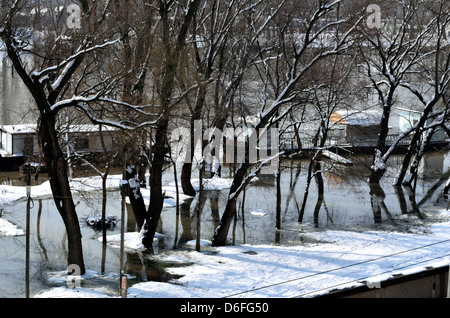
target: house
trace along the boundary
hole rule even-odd
[[[28,161],[35,161],[39,154],[38,138],[36,132],[36,125],[28,124],[30,125],[8,125],[0,126],[0,171],[7,171],[16,170],[21,166]],[[70,144],[70,153],[76,152],[79,153],[96,153],[103,152],[103,147],[98,126],[94,125],[73,125],[66,127],[62,127],[59,132],[62,149],[67,149],[67,139]],[[109,127],[103,127],[103,139],[106,151],[112,151],[116,144],[116,136],[118,132],[116,129]]]
[[[367,148],[371,148],[375,147],[377,143],[380,123],[382,114],[378,111],[372,110],[358,111],[360,110],[339,110],[332,113],[329,118],[329,125],[328,136],[325,145],[327,147],[344,149]],[[300,149],[309,150],[314,148],[314,142],[318,129],[318,122],[316,121],[302,123],[296,133],[292,122],[285,123],[288,128],[283,129],[283,134],[281,140],[281,147],[286,151],[294,152]],[[351,151],[347,149],[345,152]]]
[[[422,113],[421,111],[414,110],[405,108],[397,107],[396,111],[398,115],[398,127],[400,134],[409,130],[420,120]],[[448,142],[446,139],[448,136],[442,128],[438,127],[430,140],[430,144],[444,144]],[[427,124],[431,124],[430,120],[425,123]]]
[[[381,118],[382,114],[376,110],[366,110],[362,111],[350,110],[339,110],[334,112],[330,116],[330,137],[335,140],[337,144],[347,145],[351,147],[374,147],[377,143]]]
[[[38,150],[36,132],[36,125],[6,125],[4,126],[0,126],[0,171],[7,171],[16,170],[28,160],[26,158],[38,155]]]
[[[69,140],[73,150],[79,153],[95,153],[104,152],[103,148],[99,126],[95,125],[90,125],[87,124],[83,125],[72,125],[67,129],[60,132],[63,134],[68,134],[65,138]],[[107,151],[111,151],[115,148],[116,144],[116,137],[119,132],[117,129],[103,125],[102,130],[103,136],[103,140],[106,150]]]
[[[2,149],[4,155],[26,156],[30,156],[37,155],[38,151],[36,133],[36,125],[7,125],[5,126],[0,126],[0,149]]]

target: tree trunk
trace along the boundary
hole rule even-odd
[[[305,190],[304,192],[302,204],[301,208],[299,212],[298,222],[301,223],[303,222],[303,218],[306,206],[307,199],[309,195],[309,190],[312,178],[312,173],[314,161],[316,159],[312,158],[309,163],[308,168],[308,172]]]
[[[162,68],[163,74],[161,82],[161,87],[158,89],[162,106],[161,111],[162,116],[158,121],[155,134],[155,140],[152,152],[153,156],[152,165],[150,171],[150,203],[144,227],[144,236],[142,242],[147,249],[152,249],[153,240],[163,207],[164,195],[162,192],[162,177],[165,154],[167,153],[167,132],[169,124],[169,117],[172,104],[172,94],[176,84],[175,80],[180,63],[179,59],[186,40],[189,28],[198,8],[200,0],[193,0],[189,4],[187,9],[179,31],[174,42],[170,40],[170,32],[169,13],[171,6],[162,1],[159,4],[159,12],[162,26],[162,47],[164,64]]]
[[[377,146],[374,152],[371,169],[371,173],[369,177],[369,183],[374,183],[379,184],[380,180],[384,175],[386,171],[386,164],[382,157],[385,152],[386,144],[386,140],[389,132],[389,128],[390,106],[384,106],[383,111],[383,115],[380,124],[380,131],[377,143]]]
[[[318,191],[318,196],[314,212],[314,223],[315,227],[319,227],[319,213],[323,203],[324,199],[324,183],[322,174],[321,169],[321,165],[320,160],[316,161],[315,168],[314,167],[315,173],[315,177],[317,185]]]
[[[192,185],[191,181],[192,169],[192,162],[184,162],[182,166],[181,174],[180,179],[181,184],[183,193],[190,196],[195,196],[196,192]]]
[[[159,222],[164,200],[164,195],[162,191],[162,176],[164,160],[166,152],[166,137],[168,125],[168,121],[167,118],[162,118],[158,124],[155,136],[155,144],[153,150],[153,158],[150,175],[150,202],[148,211],[144,226],[144,233],[143,244],[148,249],[152,249],[153,239]]]
[[[448,194],[450,190],[450,178],[449,178],[444,188],[443,192],[445,195],[449,195]]]
[[[281,171],[280,162],[279,160],[276,176],[276,229],[279,230],[281,229]]]
[[[108,174],[108,170],[102,177],[102,211],[101,215],[102,229],[102,243],[105,244],[107,243],[106,234],[106,214],[107,194],[107,189],[106,185]]]
[[[194,196],[196,195],[196,192],[192,185],[191,181],[192,169],[192,162],[194,157],[195,147],[196,146],[194,122],[200,118],[194,118],[196,115],[192,115],[190,122],[190,135],[189,148],[188,152],[190,156],[187,160],[182,166],[180,180],[183,192],[185,195]]]
[[[410,162],[412,158],[416,153],[418,148],[423,131],[422,131],[428,117],[432,110],[435,103],[429,103],[424,110],[419,121],[418,125],[416,129],[401,166],[395,178],[393,185],[396,186],[401,186],[407,172]]]
[[[384,204],[385,197],[385,193],[379,184],[380,183],[372,183],[368,186],[370,186],[370,191],[371,205],[373,213],[375,223],[378,224],[382,222],[382,215],[381,215]]]
[[[199,89],[197,100],[190,121],[190,157],[188,161],[183,164],[181,174],[181,182],[183,193],[190,196],[195,196],[196,192],[193,187],[191,182],[192,168],[192,161],[193,161],[196,144],[199,141],[195,140],[196,136],[195,127],[195,122],[201,119],[201,112],[205,101],[207,90],[207,85],[202,85]],[[202,136],[202,131],[200,131],[198,136]],[[201,146],[203,141],[201,138],[200,142]]]
[[[147,214],[145,204],[140,189],[140,185],[139,180],[136,169],[136,166],[132,164],[128,164],[126,171],[126,180],[128,181],[128,185],[126,189],[125,188],[126,193],[129,198],[136,221],[137,229],[139,231],[141,230],[145,220]]]
[[[249,167],[249,163],[243,163],[236,172],[229,194],[226,206],[220,222],[213,237],[212,242],[212,246],[222,246],[226,245],[226,242],[230,225],[232,221],[236,214],[236,204],[239,194],[238,190],[244,180],[247,171]]]
[[[435,131],[435,128],[433,128],[428,131],[427,132],[425,138],[416,154],[409,170],[409,172],[408,176],[404,179],[402,183],[405,185],[412,186],[413,181],[417,179],[417,175],[419,167],[420,162],[422,159],[425,153],[425,151],[428,146]]]
[[[312,179],[314,177],[313,170],[315,175],[320,169],[320,162],[322,155],[322,150],[318,149],[309,163],[308,168],[307,182],[304,194],[302,205],[299,214],[298,222],[300,223],[303,221],[304,211],[305,213],[306,204]],[[324,133],[322,137],[320,137],[321,128],[319,128],[316,133],[314,140],[314,147],[317,147],[320,138],[319,148],[323,148],[325,144],[328,135],[327,130],[324,129]],[[319,192],[321,192],[323,197],[323,179],[316,179],[319,188]],[[321,123],[322,128],[324,123]]]
[[[68,246],[68,265],[77,265],[79,268],[79,274],[83,275],[86,271],[85,268],[82,250],[82,237],[79,223],[69,183],[66,161],[62,150],[58,142],[57,133],[55,129],[55,117],[51,114],[47,114],[40,123],[39,132],[39,137],[48,171],[48,175],[53,196],[57,209],[62,218],[67,232]]]

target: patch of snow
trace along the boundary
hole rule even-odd
[[[210,241],[201,240],[202,252],[191,250],[175,250],[156,256],[163,261],[179,264],[185,263],[190,266],[175,266],[167,268],[168,273],[181,277],[167,283],[155,282],[147,282],[136,284],[128,289],[128,297],[138,298],[179,297],[193,298],[240,297],[265,298],[278,297],[310,297],[328,292],[333,289],[339,289],[366,284],[374,286],[379,282],[400,274],[404,275],[418,272],[430,267],[449,265],[450,235],[450,211],[442,210],[433,215],[439,222],[427,224],[427,231],[412,231],[408,233],[388,231],[371,231],[313,230],[305,234],[315,243],[301,244],[293,246],[269,245],[249,245],[212,247]],[[111,297],[108,294],[85,288],[71,288],[60,286],[39,293],[36,297],[67,298]],[[0,204],[26,197],[26,187],[0,186]],[[125,248],[135,250],[143,249],[141,232],[125,233]],[[81,190],[101,188],[101,178],[76,179],[71,185]],[[9,235],[24,235],[22,231],[0,217],[0,232]],[[32,188],[32,196],[51,195],[49,182]],[[229,187],[231,179],[212,178],[215,189]],[[108,243],[115,247],[120,247],[120,233],[107,236]],[[55,284],[64,284],[62,272],[52,276],[49,281]],[[122,176],[112,176],[109,180],[110,186],[118,187]],[[267,212],[262,210],[251,210],[251,215],[262,216]],[[174,194],[175,188],[170,186],[166,188],[166,194]],[[158,240],[161,234],[156,234],[154,240]],[[88,277],[96,274],[87,271]],[[186,243],[194,245],[195,239]],[[184,198],[180,192],[180,201]]]
[[[203,190],[208,191],[217,191],[221,190],[228,189],[232,186],[233,179],[222,178],[218,177],[214,177],[210,179],[203,179]],[[198,178],[194,178],[191,180],[193,188],[197,191],[199,191],[200,181]]]
[[[347,125],[362,126],[368,126],[379,125],[382,114],[376,110],[366,110],[362,111],[346,110],[339,110],[334,113],[339,114],[342,118],[343,122]]]
[[[140,232],[126,232],[128,233],[124,233],[124,247],[130,249],[136,250],[141,249],[145,249],[145,248],[142,243],[142,236],[141,238]],[[114,235],[109,235],[106,237],[108,244],[109,244],[113,247],[119,248],[120,246],[121,238],[121,234],[112,234]],[[102,242],[102,237],[99,237],[98,240]]]
[[[0,217],[0,236],[21,236],[25,234],[25,232],[21,229],[20,229],[16,226],[8,221]]]
[[[325,156],[339,163],[346,165],[353,165],[353,163],[352,161],[332,152],[327,150],[323,150],[322,153]]]
[[[268,214],[262,210],[252,210],[254,211],[250,211],[250,214],[257,216],[264,216]]]
[[[0,205],[6,205],[25,198],[27,197],[26,190],[26,186],[18,186],[0,185]],[[102,189],[102,178],[98,175],[93,177],[75,178],[70,183],[71,188],[73,191],[84,192]],[[52,193],[49,180],[39,185],[31,187],[31,195],[33,199],[51,197]],[[121,178],[121,175],[110,175],[107,180],[107,189],[109,190],[118,189]]]
[[[64,286],[60,287],[52,288],[36,295],[35,298],[109,298],[110,296],[102,292],[87,288],[71,288]]]
[[[169,273],[182,276],[167,283],[150,281],[135,284],[128,288],[128,298],[201,298],[238,297],[267,298],[311,297],[327,293],[332,290],[361,286],[365,284],[376,287],[378,283],[395,276],[417,273],[427,268],[447,266],[450,260],[447,254],[450,247],[450,221],[432,224],[426,234],[403,233],[384,231],[368,231],[364,232],[329,230],[312,232],[307,234],[320,242],[295,246],[263,245],[248,245],[217,247],[209,247],[210,241],[202,241],[202,245],[214,249],[215,253],[177,250],[155,256],[166,262],[175,260],[179,263],[194,264],[190,266],[176,266],[168,268]],[[41,293],[36,297],[74,298],[111,297],[106,294],[82,288],[71,289],[63,287],[57,287]],[[127,245],[134,241],[139,233],[127,233],[126,239]],[[195,240],[189,243],[194,244]]]
[[[86,223],[90,226],[96,228],[102,228],[102,216],[98,214],[95,215],[91,216],[90,216],[86,219]],[[116,216],[112,216],[106,215],[105,218],[105,222],[106,228],[113,228],[116,226],[117,220]]]
[[[163,186],[162,189],[163,193],[165,193],[164,204],[164,208],[171,208],[176,207],[176,190],[175,186],[171,185],[167,185],[169,186]],[[149,205],[150,201],[150,189],[148,188],[140,188],[140,191],[146,205]],[[191,196],[188,196],[184,194],[180,187],[179,192],[179,204],[181,204],[186,200],[192,198]],[[126,199],[127,203],[130,203],[128,196]]]
[[[199,298],[204,297],[204,292],[200,291],[202,290],[196,291],[190,288],[179,285],[167,283],[154,282],[150,284],[146,283],[139,283],[134,285],[128,289],[128,298],[177,298]]]

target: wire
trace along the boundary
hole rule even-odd
[[[379,257],[348,265],[332,269],[317,273],[303,276],[301,277],[265,286],[229,295],[222,298],[232,297],[252,292],[281,285],[297,281],[304,279],[313,277],[325,274],[347,268],[364,264],[394,256],[425,248],[443,243],[450,242],[450,239],[441,241],[418,247]]]

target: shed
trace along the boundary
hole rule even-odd
[[[36,125],[5,125],[0,127],[0,148],[2,151],[3,155],[16,156],[32,156],[38,154],[38,147],[36,133]]]
[[[330,116],[330,124],[332,124],[333,134],[341,139],[341,143],[346,143],[358,147],[371,147],[376,145],[378,137],[380,122],[382,114],[378,111],[374,110],[365,110],[361,111],[351,110],[340,110],[332,113]]]

